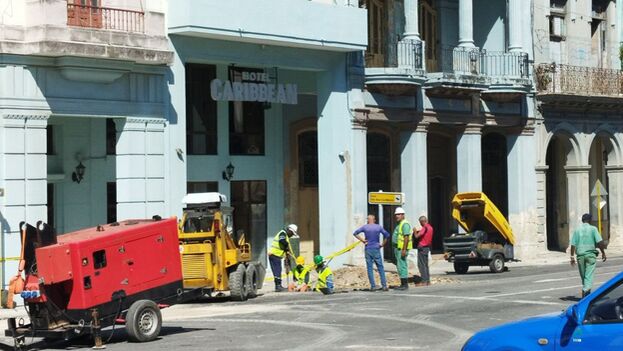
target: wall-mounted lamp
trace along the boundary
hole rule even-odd
[[[83,180],[86,168],[81,162],[78,163],[80,164],[76,166],[75,170],[72,174],[72,181],[79,183]]]
[[[233,178],[233,176],[235,168],[230,162],[229,164],[223,172],[222,175],[223,179],[229,181]]]

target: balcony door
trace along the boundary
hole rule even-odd
[[[69,0],[67,6],[67,24],[71,26],[94,28],[103,28],[101,0]]]
[[[365,6],[368,11],[368,39],[369,45],[365,55],[366,65],[368,67],[385,67],[386,39],[387,15],[384,1],[380,0],[366,0],[359,3],[365,3]]]
[[[425,43],[425,56],[426,70],[429,72],[435,72],[437,69],[437,44],[438,40],[437,33],[437,12],[433,5],[433,0],[421,0],[419,10],[419,31],[423,40]]]

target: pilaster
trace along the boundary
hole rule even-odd
[[[401,190],[405,195],[406,201],[404,207],[408,217],[412,221],[416,221],[419,216],[424,215],[428,216],[428,196],[427,147],[428,125],[423,123],[417,125],[413,131],[405,132],[402,134],[401,173]]]
[[[568,190],[568,194],[569,214],[568,218],[569,222],[569,235],[571,236],[573,232],[581,223],[581,216],[585,213],[590,213],[590,199],[589,180],[590,166],[565,166],[567,176]],[[561,241],[561,247],[564,244],[568,245],[568,241],[565,243]],[[570,237],[568,239],[570,242]]]
[[[481,148],[482,126],[478,125],[468,125],[462,134],[458,136],[457,145],[457,188],[458,192],[477,192],[482,191],[482,179]]]

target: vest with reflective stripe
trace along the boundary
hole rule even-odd
[[[298,265],[292,272],[293,272],[293,276],[297,283],[302,285],[303,284],[307,284],[308,282],[308,275],[311,268],[311,266],[307,265],[303,266],[299,271],[299,269]]]
[[[332,273],[331,269],[327,266],[326,266],[322,268],[322,269],[318,274],[318,280],[316,286],[316,290],[319,290],[318,291],[323,288],[327,288],[328,287],[327,282],[328,277],[333,274]]]
[[[398,232],[397,233],[398,235],[396,239],[397,240],[396,245],[397,245],[397,249],[402,250],[404,245],[404,237],[407,236],[409,239],[411,238],[412,233],[408,233],[407,235],[403,232],[403,226],[405,223],[410,225],[409,226],[412,228],[410,224],[407,220],[402,220],[399,224],[397,228]],[[412,241],[413,240],[409,240],[407,247],[407,251],[412,249]]]
[[[286,231],[284,230],[280,230],[275,236],[272,243],[271,247],[270,254],[281,258],[285,257],[285,252],[281,247],[279,242],[279,238],[282,233],[286,234],[285,235],[286,242],[288,243],[288,247],[290,247],[290,243],[289,238]]]

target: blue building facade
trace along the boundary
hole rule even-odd
[[[451,217],[450,201],[457,192],[484,191],[508,218],[519,239],[517,256],[529,256],[531,249],[530,236],[536,229],[537,217],[535,173],[534,96],[530,62],[532,58],[531,8],[529,1],[428,0],[382,1],[364,1],[368,11],[370,45],[366,53],[365,92],[368,165],[379,164],[389,171],[374,177],[368,172],[368,190],[403,191],[407,200],[404,206],[408,216],[414,220],[421,215],[427,215],[436,232],[432,250],[441,251],[443,237],[457,231],[457,225]],[[383,152],[378,153],[380,145],[388,145]],[[382,163],[382,153],[391,156]]]
[[[167,131],[170,144],[180,151],[167,156],[173,181],[167,198],[171,204],[179,204],[185,192],[216,191],[226,194],[234,208],[234,226],[236,231],[242,230],[252,245],[254,258],[264,262],[274,234],[288,223],[298,223],[302,254],[311,262],[314,253],[327,253],[343,248],[353,238],[349,231],[363,220],[366,212],[365,183],[365,154],[359,154],[365,139],[357,122],[363,115],[356,110],[363,105],[361,94],[363,71],[362,52],[366,47],[366,11],[356,6],[310,1],[208,1],[169,3],[168,30],[175,57],[171,70],[175,78],[169,85],[171,100],[169,115],[172,122]]]

